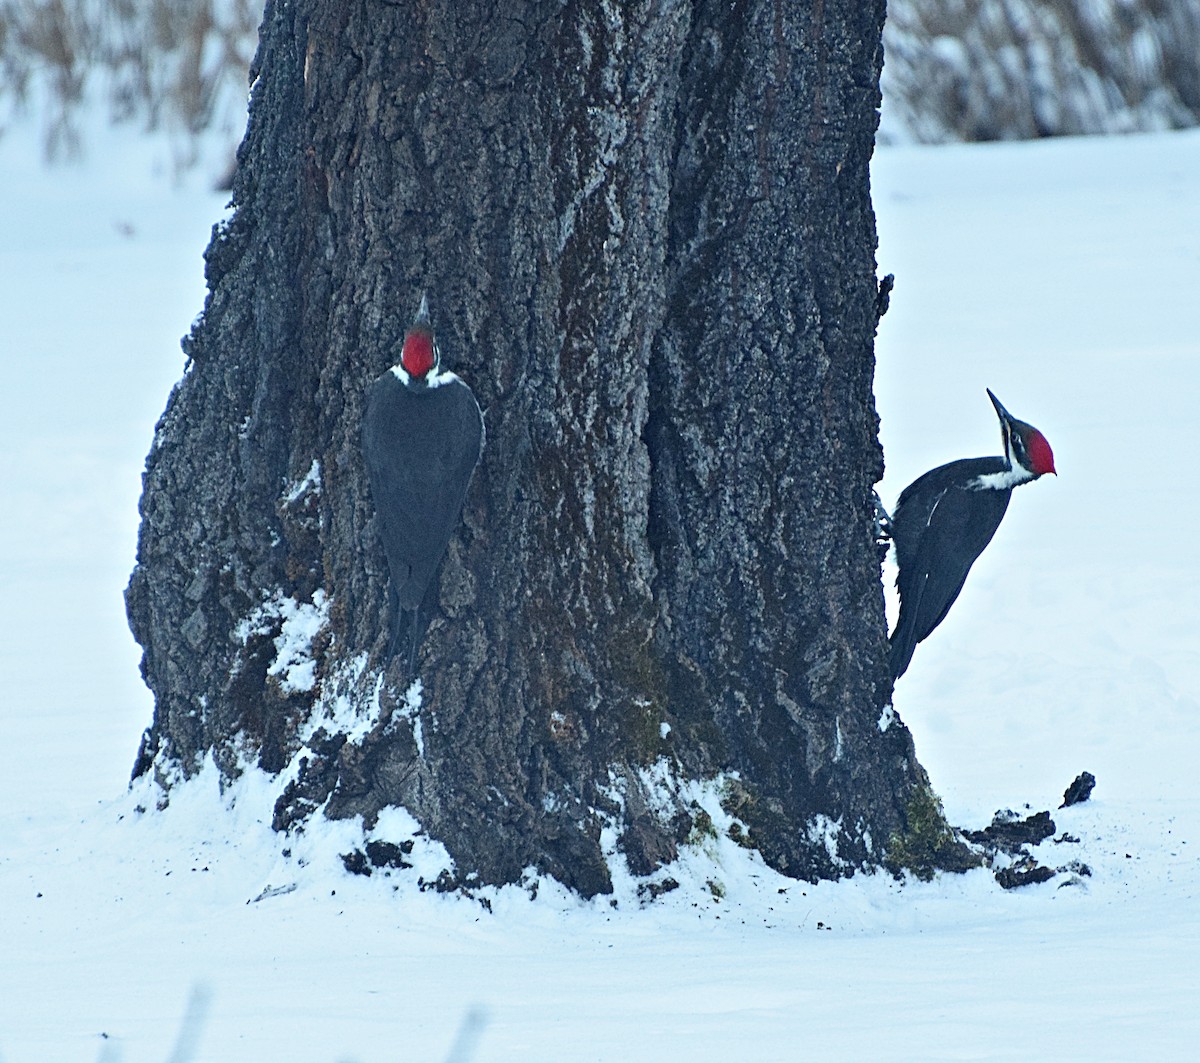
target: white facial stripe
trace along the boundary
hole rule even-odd
[[[968,487],[974,489],[1004,490],[1034,479],[1034,475],[1023,467],[1020,463],[1014,462],[1009,470],[979,476],[969,482]]]
[[[434,369],[427,375],[426,380],[427,385],[432,388],[451,383],[459,379],[455,373],[451,372]]]

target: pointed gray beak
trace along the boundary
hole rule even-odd
[[[414,320],[414,324],[421,323],[428,324],[430,321],[430,316],[427,297],[427,293],[423,292],[421,298],[420,305]]]
[[[1002,423],[1011,423],[1014,419],[1003,406],[990,389],[986,389],[989,397]]]

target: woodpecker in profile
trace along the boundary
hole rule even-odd
[[[906,672],[916,644],[922,641],[942,622],[961,590],[971,566],[991,540],[1006,511],[1012,489],[1048,473],[1056,474],[1051,448],[1044,436],[1035,427],[1012,417],[989,389],[988,395],[999,417],[1004,445],[1004,456],[957,460],[925,473],[901,492],[889,529],[896,549],[900,613],[890,640],[890,664],[893,681]]]
[[[470,388],[454,373],[440,370],[440,354],[432,331],[427,299],[423,294],[419,310],[404,339],[399,363],[379,377],[370,389],[361,442],[389,570],[392,628],[388,659],[395,655],[401,627],[401,613],[412,612],[409,670],[415,669],[415,655],[420,633],[421,605],[460,518],[470,481],[485,439],[482,413]]]

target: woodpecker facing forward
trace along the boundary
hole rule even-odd
[[[1048,473],[1055,474],[1053,455],[1046,438],[1035,427],[1011,417],[989,389],[987,393],[1001,422],[1004,456],[957,460],[925,473],[901,492],[891,523],[890,533],[895,544],[898,573],[896,583],[900,597],[900,614],[890,640],[890,663],[893,680],[905,673],[917,643],[923,641],[942,621],[962,589],[971,566],[991,540],[1006,511],[1012,489]]]
[[[363,452],[391,577],[392,635],[387,657],[395,655],[401,624],[401,613],[411,612],[410,671],[415,665],[415,654],[420,634],[420,607],[460,518],[467,490],[483,444],[484,430],[481,411],[469,387],[455,373],[440,371],[440,354],[432,332],[427,300],[423,294],[418,312],[405,336],[399,362],[377,379],[370,390],[362,437]]]

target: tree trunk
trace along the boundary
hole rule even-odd
[[[588,896],[611,890],[612,838],[635,875],[647,875],[672,859],[697,822],[688,780],[717,785],[746,842],[784,873],[813,880],[876,865],[907,828],[905,808],[925,782],[906,729],[890,715],[882,589],[873,536],[872,484],[883,474],[872,388],[877,301],[868,168],[877,116],[883,0],[728,1],[327,3],[277,0],[267,6],[230,220],[217,228],[207,255],[208,303],[185,346],[192,360],[160,423],[146,469],[139,554],[127,601],[157,709],[136,766],[169,784],[213,757],[226,779],[255,766],[279,776],[278,829],[317,814],[373,820],[385,806],[405,806],[454,856],[457,882],[514,882],[531,866]],[[469,382],[486,414],[487,444],[440,575],[436,610],[417,659],[420,686],[409,687],[405,654],[388,665],[388,579],[359,445],[368,385],[396,359],[405,326],[427,288],[444,364]]]

